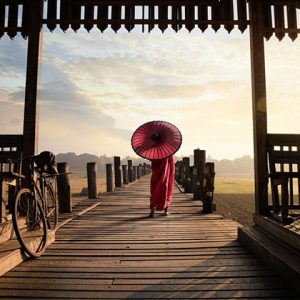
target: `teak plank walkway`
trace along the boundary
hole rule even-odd
[[[167,217],[159,214],[153,219],[148,218],[148,197],[149,175],[138,182],[125,189],[101,196],[101,204],[62,227],[56,234],[56,242],[50,246],[41,258],[25,262],[0,278],[0,299],[17,298],[62,299],[197,299],[297,299],[296,295],[257,258],[246,250],[236,239],[238,223],[224,219],[218,215],[200,215],[199,201],[193,201],[175,189],[171,215]],[[87,200],[84,205],[88,206],[100,200]]]

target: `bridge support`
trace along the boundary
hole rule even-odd
[[[254,145],[255,192],[255,206],[256,214],[260,214],[264,215],[268,213],[267,182],[267,114],[266,91],[265,64],[264,39],[264,22],[263,1],[249,1],[250,13],[250,18],[251,22],[250,27],[251,64],[252,86],[253,127]]]
[[[25,99],[23,131],[23,157],[27,157],[36,153],[38,146],[38,122],[37,95],[39,67],[39,59],[41,54],[42,40],[41,22],[42,18],[44,1],[39,0],[37,1],[31,1],[31,8],[30,10],[31,18],[28,41],[27,65],[25,91]]]

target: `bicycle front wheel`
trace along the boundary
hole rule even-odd
[[[22,188],[17,194],[14,205],[13,216],[13,223],[16,234],[21,246],[28,255],[32,257],[37,257],[41,255],[44,251],[46,247],[47,239],[47,226],[45,217],[40,203],[36,200],[33,192],[26,188]]]
[[[51,182],[47,182],[46,187],[46,194],[45,192],[46,198],[46,218],[48,226],[48,229],[53,230],[56,228],[58,221],[57,199],[56,195],[54,191],[53,186]]]

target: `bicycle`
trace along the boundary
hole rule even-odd
[[[48,235],[48,230],[54,230],[58,222],[58,215],[56,191],[56,176],[58,176],[55,164],[55,157],[51,152],[45,151],[37,155],[21,160],[28,163],[30,176],[26,176],[30,181],[26,183],[26,187],[20,188],[15,198],[12,218],[15,231],[18,240],[21,246],[28,255],[33,258],[38,257],[46,250]],[[20,174],[22,185],[24,185],[23,179],[24,175]]]

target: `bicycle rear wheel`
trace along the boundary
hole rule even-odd
[[[45,193],[46,197],[46,217],[48,228],[48,229],[53,230],[56,228],[58,221],[57,201],[57,197],[54,195],[56,195],[54,191],[53,186],[51,182],[47,182],[46,185],[46,189]]]
[[[21,246],[28,255],[32,257],[39,257],[44,251],[46,247],[47,239],[47,226],[45,217],[41,206],[39,202],[35,198],[33,192],[26,188],[22,188],[17,194],[14,205],[13,216],[13,223],[16,234]]]

